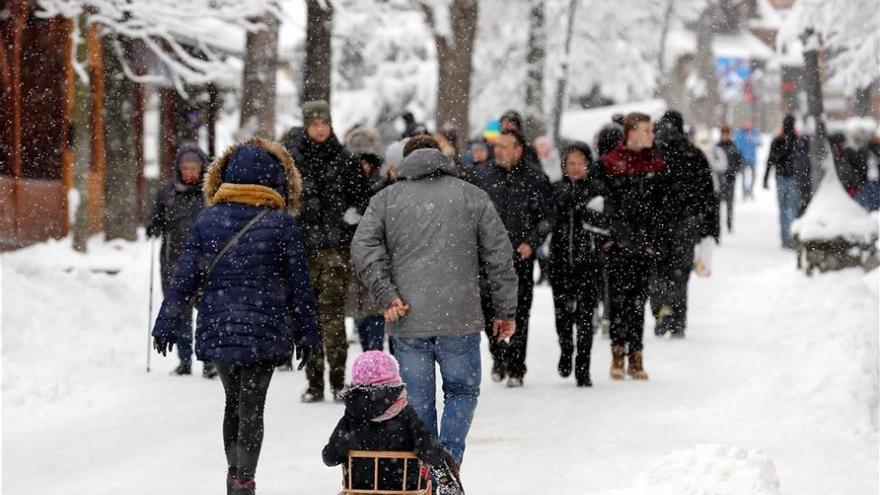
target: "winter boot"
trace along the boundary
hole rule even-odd
[[[523,387],[523,378],[521,377],[510,376],[508,379],[507,384],[506,384],[508,388],[519,388]]]
[[[212,362],[206,360],[204,363],[202,375],[204,379],[213,379],[218,376],[218,372]]]
[[[498,360],[494,360],[491,372],[491,378],[493,382],[499,383],[503,381],[506,376],[506,371],[504,366],[502,362]]]
[[[576,383],[578,387],[592,387],[592,383],[589,370],[590,366],[590,357],[582,357],[579,354],[576,360],[575,373]]]
[[[611,378],[615,380],[621,380],[625,378],[624,364],[626,352],[624,346],[612,346],[612,362],[610,372]]]
[[[649,380],[648,374],[644,371],[641,351],[632,351],[629,355],[629,360],[628,373],[633,379],[640,380]]]
[[[323,391],[310,388],[308,388],[301,394],[301,402],[306,403],[312,403],[321,402],[324,400]]]
[[[255,482],[253,479],[247,480],[242,480],[234,479],[231,489],[231,495],[255,495]]]
[[[464,495],[464,491],[458,473],[458,468],[453,460],[447,456],[439,465],[430,467],[430,475],[432,480],[433,492],[438,495]]]
[[[572,356],[573,352],[570,345],[562,345],[561,348],[561,352],[558,365],[558,372],[561,377],[566,378],[570,376],[572,371]]]
[[[181,362],[171,373],[171,375],[183,376],[186,375],[191,375],[191,363],[185,362]]]
[[[671,306],[663,304],[655,314],[656,322],[654,332],[656,336],[661,337],[673,330],[673,314],[674,312]]]

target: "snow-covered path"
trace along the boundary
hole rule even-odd
[[[593,389],[579,389],[555,375],[557,354],[550,291],[545,285],[536,290],[525,388],[512,390],[491,382],[485,369],[482,395],[468,445],[462,479],[470,494],[791,494],[878,494],[878,275],[853,270],[810,278],[795,272],[793,255],[778,248],[775,206],[770,192],[760,191],[756,202],[738,204],[738,230],[716,251],[713,277],[692,280],[690,326],[686,340],[656,339],[647,327],[645,357],[651,381],[614,383],[608,378],[608,341],[597,336],[593,353]],[[167,376],[177,359],[153,356],[153,373],[145,374],[147,244],[94,244],[95,253],[84,259],[68,253],[65,243],[50,243],[3,256],[2,287],[3,350],[2,487],[3,494],[221,494],[225,467],[220,435],[223,396],[219,382]],[[322,465],[319,453],[343,408],[332,403],[304,405],[297,399],[305,384],[302,373],[277,373],[269,390],[265,441],[257,479],[260,494],[337,494],[340,471]],[[96,274],[86,268],[125,266],[118,275]]]

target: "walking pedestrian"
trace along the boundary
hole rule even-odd
[[[226,395],[223,423],[223,441],[227,462],[227,494],[250,495],[255,493],[255,475],[264,433],[264,404],[274,368],[294,356],[294,345],[304,361],[320,345],[314,296],[310,285],[302,236],[297,221],[290,213],[296,213],[300,205],[300,176],[290,157],[279,144],[259,139],[252,139],[231,148],[211,165],[205,180],[204,193],[210,207],[198,218],[191,231],[153,329],[154,346],[163,356],[180,342],[180,330],[194,298],[198,299],[198,321],[196,333],[196,354],[199,359],[214,362]]]
[[[458,178],[454,163],[440,152],[436,142],[428,136],[412,138],[406,145],[398,182],[374,195],[355,233],[351,251],[357,272],[380,308],[385,308],[386,330],[392,338],[410,403],[430,431],[439,436],[440,444],[461,466],[467,436],[475,413],[481,380],[480,335],[484,320],[479,300],[479,270],[484,267],[495,309],[492,315],[497,339],[509,339],[515,330],[516,296],[516,276],[511,255],[512,250],[502,222],[485,192]],[[444,409],[438,430],[435,371],[438,364],[444,393]]]
[[[345,300],[351,275],[350,243],[360,215],[371,194],[369,179],[361,172],[360,164],[344,151],[333,131],[329,104],[323,101],[311,101],[303,105],[303,132],[288,136],[284,144],[302,174],[303,191],[302,212],[298,218],[303,230],[309,265],[309,272],[318,302],[318,310],[323,346],[311,358],[307,368],[308,387],[300,397],[304,403],[324,401],[325,357],[329,371],[330,388],[335,401],[345,382],[345,371],[348,345],[345,330],[344,319]]]
[[[506,228],[511,244],[515,249],[513,255],[518,281],[518,297],[516,317],[517,332],[508,344],[494,337],[491,322],[486,321],[486,331],[489,337],[493,360],[492,377],[497,383],[507,377],[507,387],[521,387],[526,373],[526,352],[534,283],[533,276],[536,250],[545,241],[553,226],[554,210],[551,187],[548,178],[534,165],[530,163],[525,155],[526,143],[522,135],[514,130],[506,130],[501,132],[495,147],[495,162],[475,172],[474,182],[488,193]],[[492,299],[486,296],[484,291],[484,313],[493,314]]]
[[[779,209],[780,237],[783,248],[794,249],[790,228],[791,224],[798,214],[800,196],[797,177],[798,165],[798,156],[802,151],[803,146],[795,130],[795,118],[791,115],[785,115],[783,122],[783,126],[781,134],[772,140],[763,182],[764,189],[768,189],[771,170],[775,170],[777,193],[777,200]]]
[[[196,143],[185,143],[179,148],[175,157],[173,177],[162,186],[157,193],[146,228],[147,237],[161,237],[160,262],[161,285],[163,294],[167,292],[177,263],[181,255],[190,230],[200,212],[205,208],[205,202],[202,192],[202,184],[208,161],[207,157]],[[172,371],[173,375],[190,375],[192,362],[192,309],[184,312],[177,349],[180,364]],[[204,361],[203,377],[211,379],[216,377],[216,371],[210,361]]]

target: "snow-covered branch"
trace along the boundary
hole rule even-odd
[[[230,70],[219,42],[232,30],[256,31],[263,28],[262,24],[254,20],[267,12],[281,18],[282,12],[275,0],[250,0],[246,2],[228,0],[37,0],[40,17],[62,16],[73,19],[84,13],[87,18],[86,25],[97,24],[106,32],[111,32],[132,40],[141,40],[165,66],[167,76],[180,92],[187,83],[198,84],[214,80]],[[124,67],[125,73],[133,79],[140,81],[155,81],[157,76],[139,76],[129,67]],[[74,46],[81,42],[82,33],[76,28]],[[86,72],[78,70],[80,78]]]

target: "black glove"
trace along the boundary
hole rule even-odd
[[[295,357],[299,362],[297,367],[297,371],[302,370],[307,364],[310,358],[314,352],[314,345],[308,342],[304,342],[296,346],[295,351]]]
[[[174,341],[163,337],[154,337],[153,344],[154,349],[163,356],[164,356],[173,349]]]

